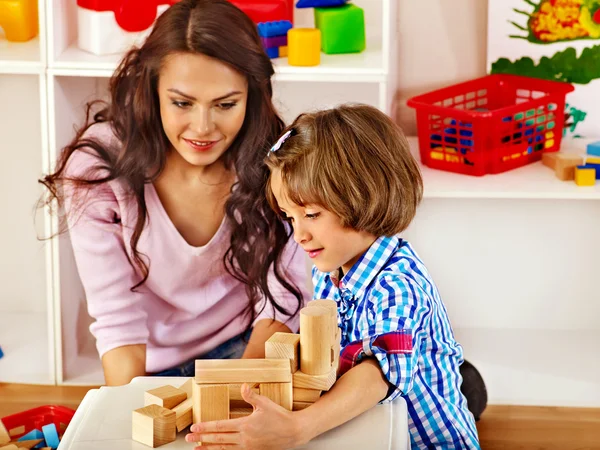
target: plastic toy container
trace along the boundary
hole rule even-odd
[[[575,89],[571,84],[512,75],[493,74],[410,98],[407,103],[416,110],[421,162],[431,168],[475,176],[501,173],[540,160],[543,152],[559,151],[565,120],[565,95]]]
[[[69,424],[75,413],[75,411],[67,407],[50,405],[35,408],[5,417],[1,419],[5,427],[11,434],[11,439],[17,439],[29,432],[35,429],[41,430],[44,425],[54,423],[59,434],[62,434]],[[19,429],[18,434],[10,431]]]

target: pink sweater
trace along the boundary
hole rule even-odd
[[[130,240],[137,216],[135,203],[119,180],[97,186],[86,194],[83,202],[68,189],[65,205],[69,220],[69,230],[78,269],[86,294],[89,313],[95,320],[90,329],[96,339],[99,356],[116,347],[134,344],[147,344],[147,372],[155,372],[169,368],[202,354],[244,331],[247,318],[242,314],[248,302],[243,285],[226,272],[222,260],[229,243],[230,227],[225,219],[211,240],[203,247],[192,247],[183,239],[166,213],[152,184],[146,185],[145,194],[149,219],[138,243],[138,251],[150,259],[148,280],[134,292],[129,289],[141,279],[139,273],[130,263],[127,254],[131,254]],[[309,300],[307,264],[303,251],[291,240],[284,252],[283,265],[293,283],[301,289],[305,300]],[[67,171],[67,175],[81,175],[98,163],[97,157],[78,150],[71,158]],[[270,288],[277,301],[293,311],[298,301],[271,276]],[[95,125],[89,134],[105,142],[115,138],[108,124]],[[268,304],[255,321],[273,317],[282,322],[288,320]],[[294,332],[298,329],[298,316],[286,323]]]

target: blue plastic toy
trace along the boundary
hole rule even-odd
[[[591,143],[587,145],[587,154],[591,155],[598,156],[600,157],[600,141],[596,141],[598,142]]]
[[[0,348],[0,360],[4,355],[4,354],[1,347]]]
[[[265,22],[261,22],[257,25],[258,29],[259,36],[267,38],[270,37],[283,36],[287,35],[287,33],[293,26],[291,22],[286,20],[281,21]]]
[[[54,449],[58,447],[60,442],[55,424],[51,423],[42,427],[42,431],[46,442],[46,446]]]
[[[348,0],[298,0],[296,7],[299,8],[305,8],[326,7],[330,7],[341,6],[347,3]]]
[[[24,441],[42,439],[42,442],[41,442],[34,447],[35,448],[39,448],[47,446],[45,445],[44,434],[38,429],[34,429],[28,433],[18,439],[18,441]]]
[[[279,58],[279,47],[273,47],[269,48],[266,48],[265,50],[270,59],[276,58]]]

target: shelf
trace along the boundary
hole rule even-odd
[[[54,361],[50,361],[50,349],[53,344],[48,342],[48,319],[46,313],[13,313],[0,311],[0,344],[4,353],[4,357],[0,359],[0,382],[8,382],[28,384],[54,384],[54,374],[50,370]]]
[[[571,181],[564,182],[557,179],[552,171],[540,162],[536,162],[523,167],[500,174],[488,175],[477,177],[453,173],[421,166],[424,185],[424,198],[459,198],[472,199],[476,198],[499,199],[564,199],[595,200],[600,199],[600,185],[598,181],[594,187],[580,187]],[[418,138],[410,136],[409,141],[413,154],[420,160],[418,146]],[[573,141],[565,143],[564,147],[576,147],[585,148],[584,144]]]
[[[10,42],[3,38],[0,38],[0,73],[11,74],[39,74],[44,72],[44,66],[40,58],[40,51],[39,36],[29,41],[21,43]]]
[[[600,371],[600,355],[596,346],[600,340],[600,330],[494,329],[460,329],[454,329],[457,340],[463,346],[465,358],[475,365],[480,372],[486,384],[489,404],[509,404],[547,406],[597,407],[600,403],[600,386],[597,381]]]

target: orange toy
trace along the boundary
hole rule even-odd
[[[33,39],[38,33],[38,5],[37,0],[0,0],[0,27],[3,28],[7,40],[14,42],[23,42]]]

